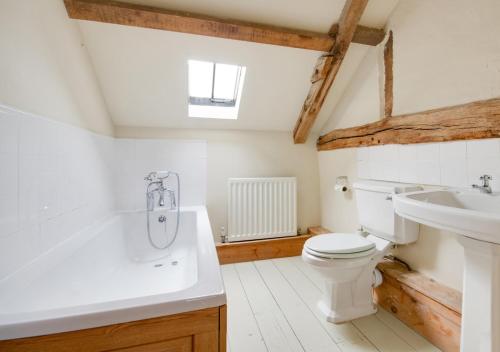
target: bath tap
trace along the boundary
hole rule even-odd
[[[154,192],[158,193],[159,197],[158,204],[159,207],[165,207],[165,193],[168,193],[170,201],[170,209],[174,209],[176,206],[175,191],[171,190],[165,185],[165,180],[171,175],[168,173],[164,176],[160,177],[157,172],[150,172],[144,179],[149,182],[147,188],[146,194],[147,200],[147,209],[151,212],[154,208]],[[151,189],[152,186],[156,186],[157,188]]]
[[[488,175],[482,175],[479,179],[482,181],[482,185],[473,184],[472,187],[476,189],[479,189],[481,193],[485,193],[490,194],[492,193],[492,189],[489,183],[492,179],[492,176]]]
[[[148,182],[146,189],[146,200],[147,236],[151,246],[159,250],[167,249],[175,240],[178,234],[180,219],[180,177],[178,173],[169,171],[152,171],[143,179]],[[150,222],[151,214],[155,209],[155,193],[158,193],[159,197],[158,206],[165,209],[165,193],[168,193],[170,204],[169,211],[177,208],[176,215],[175,229],[173,237],[164,245],[160,245],[156,244],[151,235],[151,227]],[[168,187],[166,181],[170,176],[174,176],[177,181],[177,200],[175,192]],[[166,215],[162,215],[156,219],[161,223],[166,223],[167,219]],[[166,231],[167,226],[164,226],[164,231]]]

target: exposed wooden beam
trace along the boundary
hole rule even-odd
[[[385,36],[385,32],[383,29],[379,29],[360,25],[358,25],[355,32],[352,42],[358,44],[362,44],[371,46],[375,46],[379,44],[384,40]],[[329,35],[335,38],[337,34],[338,28],[337,23],[330,28]]]
[[[384,48],[384,75],[385,79],[384,90],[384,117],[388,117],[392,116],[393,104],[393,32],[389,31],[389,36]]]
[[[347,0],[342,12],[338,25],[332,26],[331,33],[336,33],[334,45],[328,56],[324,56],[319,59],[312,77],[312,85],[305,101],[294,129],[294,143],[305,143],[312,127],[323,104],[327,94],[335,79],[349,46],[353,39],[358,23],[367,4],[368,0]],[[321,67],[324,73],[319,80],[317,76],[318,67]]]
[[[372,123],[350,128],[334,130],[320,137],[317,144],[318,150],[328,150],[355,147],[389,144],[406,144],[489,138],[500,137],[500,98],[491,99],[416,113],[390,117]]]
[[[335,41],[334,37],[325,33],[320,33],[279,27],[229,19],[224,19],[197,14],[107,0],[64,0],[69,17],[73,19],[96,21],[100,22],[148,28],[215,37],[291,47],[327,52],[331,50]],[[355,33],[355,42],[368,45],[377,45],[383,40],[383,30],[359,26]]]

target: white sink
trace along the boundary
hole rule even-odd
[[[458,239],[464,248],[465,263],[464,270],[461,346],[461,352],[500,352],[500,197],[500,193],[487,194],[477,191],[445,190],[431,190],[393,195],[393,202],[396,213],[403,217],[429,226],[451,231],[461,235]]]
[[[423,224],[433,227],[451,231],[475,239],[500,244],[500,193],[485,194],[478,191],[446,190],[428,190],[396,195],[393,197],[395,210],[399,215]]]

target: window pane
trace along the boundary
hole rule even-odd
[[[213,63],[209,62],[200,61],[192,60],[188,60],[189,72],[189,96],[198,97],[211,98],[212,87],[213,71]]]
[[[214,99],[224,99],[231,100],[236,99],[235,94],[236,87],[238,76],[239,71],[237,66],[233,65],[221,64],[216,64],[216,71],[214,89]]]

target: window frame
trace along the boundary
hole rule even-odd
[[[236,77],[233,95],[233,99],[226,99],[216,98],[214,95],[215,88],[216,76],[217,65],[222,63],[212,62],[212,78],[211,97],[196,97],[189,95],[189,104],[192,105],[205,106],[228,107],[235,107],[237,102],[241,77],[242,70],[242,66],[234,65],[237,69]]]

